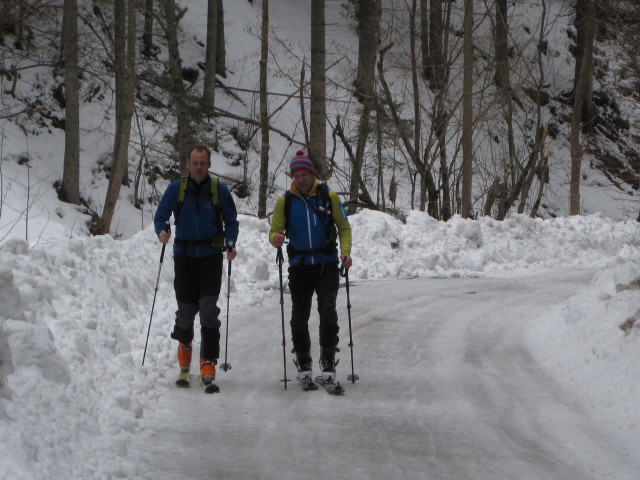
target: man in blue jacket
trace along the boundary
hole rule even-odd
[[[181,370],[179,385],[188,385],[188,374],[191,361],[191,345],[194,335],[194,322],[196,314],[200,315],[201,338],[200,351],[200,373],[203,384],[210,385],[215,378],[215,366],[219,357],[220,326],[218,302],[222,279],[223,251],[226,251],[227,259],[231,261],[237,256],[235,247],[239,229],[235,204],[227,186],[209,176],[208,170],[211,166],[210,151],[204,146],[198,145],[189,150],[186,162],[188,178],[172,182],[167,188],[160,202],[154,218],[155,231],[161,243],[166,244],[172,236],[168,221],[173,213],[175,224],[175,237],[173,250],[175,271],[174,286],[178,308],[171,338],[178,341],[178,360]],[[218,205],[214,205],[214,193],[217,184]]]

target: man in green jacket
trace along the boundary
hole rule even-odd
[[[299,379],[309,381],[313,378],[312,370],[311,344],[308,326],[313,294],[316,293],[320,323],[319,327],[320,365],[325,381],[335,381],[335,354],[337,350],[339,329],[336,302],[339,285],[339,260],[345,269],[351,268],[351,228],[338,195],[316,179],[313,163],[302,151],[298,151],[290,164],[290,172],[293,179],[290,190],[277,200],[272,218],[269,239],[273,247],[281,247],[288,236],[289,284],[292,299],[291,330]],[[337,245],[338,238],[340,245],[339,252]]]

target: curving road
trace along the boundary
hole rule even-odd
[[[280,307],[276,295],[270,305],[233,310],[230,324],[229,355],[233,370],[218,374],[222,394],[207,397],[197,388],[186,390],[172,388],[174,371],[160,372],[158,409],[146,412],[141,431],[129,452],[138,465],[141,479],[368,479],[538,480],[637,479],[640,465],[616,427],[605,423],[574,394],[536,363],[525,342],[528,326],[539,317],[561,311],[564,301],[588,282],[593,271],[556,271],[541,274],[484,278],[418,279],[355,283],[351,288],[355,370],[361,380],[354,385],[345,381],[351,369],[344,290],[340,293],[342,335],[339,374],[347,390],[345,397],[332,397],[323,392],[301,392],[294,383],[285,391],[282,379],[283,367]],[[295,373],[288,353],[288,377]]]

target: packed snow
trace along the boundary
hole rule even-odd
[[[292,382],[285,391],[283,377],[282,318],[279,301],[279,274],[274,249],[267,243],[268,222],[244,214],[230,284],[224,281],[220,300],[224,353],[234,368],[217,374],[222,393],[210,396],[195,387],[185,391],[173,387],[177,374],[175,343],[167,337],[174,320],[173,267],[170,253],[160,265],[161,248],[150,226],[127,240],[66,235],[45,245],[33,246],[16,237],[0,243],[0,438],[0,479],[175,478],[165,467],[185,463],[185,478],[306,478],[304,464],[338,461],[337,478],[384,478],[388,473],[409,478],[471,478],[452,474],[474,469],[466,455],[448,458],[447,467],[431,465],[438,452],[428,444],[408,454],[394,438],[411,425],[415,441],[436,431],[450,436],[461,426],[436,424],[442,406],[432,402],[447,390],[446,379],[458,378],[491,353],[481,350],[450,365],[445,360],[456,358],[457,335],[441,335],[433,342],[443,323],[451,328],[506,329],[530,355],[527,360],[571,398],[567,415],[575,409],[605,423],[605,431],[621,432],[628,452],[638,451],[638,413],[640,269],[638,225],[635,221],[617,222],[596,215],[545,220],[516,216],[500,222],[491,219],[436,221],[423,212],[411,211],[405,224],[381,212],[365,211],[352,216],[354,266],[349,270],[351,311],[347,312],[344,287],[340,291],[341,346],[339,376],[347,394],[338,400],[322,392],[303,392]],[[565,428],[575,443],[565,445],[584,478],[624,478],[639,465],[610,443],[582,448],[589,435],[577,439],[570,417]],[[525,451],[504,452],[515,469],[534,469],[518,478],[566,478],[558,465],[537,470]],[[393,390],[393,431],[376,438],[377,423],[366,412],[391,409],[385,388]],[[357,456],[340,456],[340,437],[330,435],[333,418],[337,431],[347,423]],[[318,428],[328,423],[322,444],[297,449],[305,430]],[[494,403],[505,401],[534,379],[527,379],[521,387],[505,383],[493,388]],[[494,376],[508,378],[513,367],[510,360],[483,365]],[[466,393],[455,396],[468,407],[482,404],[484,396]],[[511,478],[498,465],[493,473],[474,474],[474,478]],[[286,339],[289,344],[289,298],[285,294]],[[286,346],[288,378],[294,377],[294,365]],[[360,378],[354,385],[346,381],[353,365]],[[517,420],[506,414],[499,421],[506,429]],[[215,474],[215,461],[235,464]],[[351,316],[354,347],[350,352],[348,312]],[[520,297],[509,285],[520,285],[529,296]],[[414,384],[431,385],[417,396]],[[492,448],[481,441],[469,450]],[[154,314],[150,317],[157,279],[158,283]],[[222,425],[217,442],[206,444]],[[478,432],[472,424],[462,438]],[[142,360],[148,330],[149,336],[144,366]],[[444,381],[434,382],[435,367]],[[349,418],[337,421],[347,408]],[[393,461],[402,457],[402,469]]]

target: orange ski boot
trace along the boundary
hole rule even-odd
[[[214,382],[216,374],[215,367],[217,363],[216,359],[212,361],[201,358],[200,361],[200,379],[203,387],[206,393],[214,393],[219,392],[219,388]]]
[[[177,355],[178,363],[180,367],[180,373],[179,378],[176,382],[176,385],[183,387],[189,387],[189,372],[191,363],[192,355],[192,348],[191,343],[185,344],[180,342],[177,349]]]

